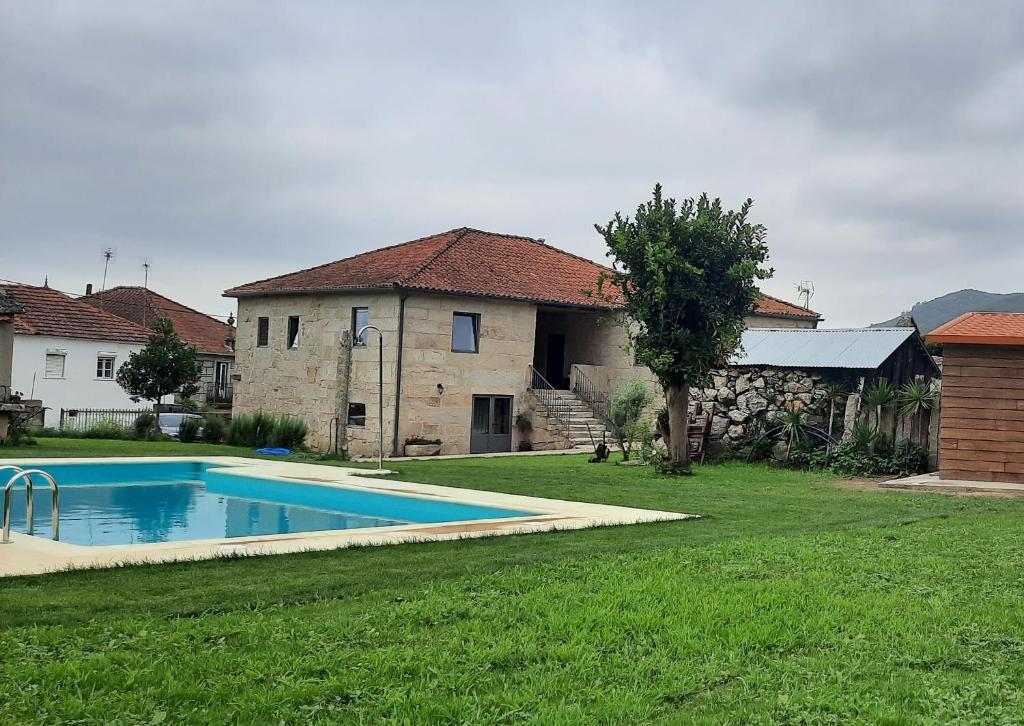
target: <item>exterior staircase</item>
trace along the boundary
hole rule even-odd
[[[606,423],[598,414],[593,406],[571,390],[556,389],[531,367],[531,384],[530,389],[540,405],[539,411],[547,419],[550,428],[558,430],[565,436],[567,448],[588,447],[603,440],[611,442],[611,432],[607,430]]]
[[[609,445],[612,441],[612,434],[607,428],[606,423],[596,416],[593,410],[573,392],[568,390],[553,390],[556,398],[564,404],[568,411],[568,426],[563,422],[554,422],[566,435],[572,448],[584,446],[589,448],[595,443],[600,443],[603,437]]]

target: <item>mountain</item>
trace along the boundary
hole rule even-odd
[[[965,289],[938,297],[929,301],[916,303],[910,311],[922,334],[926,334],[944,323],[949,321],[966,312],[977,311],[1024,312],[1024,293],[997,294],[971,289]],[[895,325],[902,316],[898,316],[887,321],[873,324],[869,327],[885,327]]]

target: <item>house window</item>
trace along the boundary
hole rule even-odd
[[[362,427],[366,425],[366,407],[365,403],[349,403],[348,410],[348,425]]]
[[[365,347],[368,343],[369,331],[364,331],[362,335],[357,337],[359,330],[369,324],[368,308],[364,307],[356,307],[352,309],[352,325],[353,347]]]
[[[257,320],[257,347],[267,347],[269,342],[269,317],[259,317]]]
[[[299,341],[300,321],[299,316],[289,316],[288,321],[288,331],[287,340],[289,349],[297,349],[299,345]]]
[[[479,328],[480,314],[455,312],[453,316],[452,351],[458,352],[479,353]]]
[[[114,380],[115,362],[115,355],[102,353],[97,356],[97,371],[96,375],[97,379],[110,380]]]
[[[65,369],[66,353],[60,352],[47,352],[45,358],[45,365],[44,378],[65,378]]]

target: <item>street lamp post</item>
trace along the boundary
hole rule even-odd
[[[383,335],[380,329],[373,325],[365,325],[357,331],[356,339],[360,339],[367,330],[373,330],[378,333],[380,345],[379,348],[379,393],[378,397],[379,409],[379,438],[378,469],[383,469],[384,437],[384,426],[383,413],[384,408],[383,399]]]

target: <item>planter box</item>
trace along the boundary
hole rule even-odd
[[[441,444],[406,444],[404,447],[404,453],[407,457],[430,456],[435,456],[439,454],[441,449]]]

